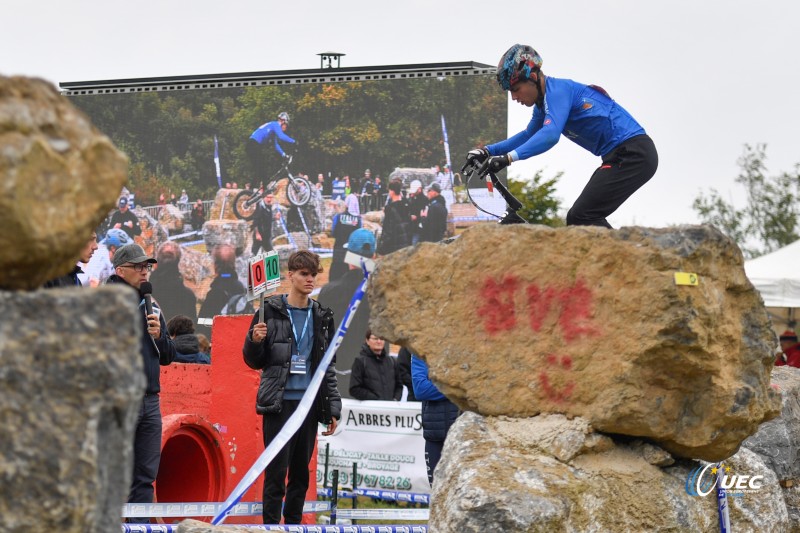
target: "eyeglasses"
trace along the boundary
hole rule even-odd
[[[152,263],[140,263],[138,264],[120,265],[121,267],[125,267],[134,269],[135,271],[140,273],[144,271],[151,272],[153,268]]]

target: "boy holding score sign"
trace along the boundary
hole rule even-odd
[[[285,423],[297,408],[315,371],[334,335],[333,312],[309,297],[315,286],[317,274],[322,271],[319,256],[305,249],[292,254],[288,261],[289,293],[267,297],[258,312],[254,314],[243,348],[244,362],[251,368],[261,370],[261,377],[256,402],[256,411],[263,416],[262,432],[265,447],[276,437]],[[281,504],[284,497],[283,516],[286,524],[300,524],[302,517],[302,509],[309,482],[308,464],[313,453],[318,422],[328,425],[325,435],[334,433],[341,411],[341,401],[334,368],[332,364],[327,370],[312,411],[308,413],[300,429],[290,437],[284,447],[266,469],[263,490],[263,520],[265,524],[279,524],[281,516]],[[285,484],[287,470],[289,482]]]

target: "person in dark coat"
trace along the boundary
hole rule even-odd
[[[152,304],[153,312],[148,315],[144,295],[140,294],[139,311],[144,319],[140,322],[143,326],[140,346],[146,380],[146,386],[135,426],[133,452],[133,472],[128,503],[152,503],[154,496],[154,483],[157,476],[161,454],[162,422],[159,397],[160,389],[160,367],[172,363],[176,355],[175,346],[167,332],[166,322],[155,300]],[[114,274],[107,279],[106,284],[118,284],[129,287],[138,292],[142,284],[147,281],[152,268],[152,264],[157,262],[155,258],[149,257],[138,244],[129,244],[117,249],[113,259]],[[150,519],[131,518],[130,521],[140,523]]]
[[[323,286],[317,300],[323,305],[331,308],[334,312],[335,328],[338,328],[349,306],[350,300],[363,279],[363,273],[361,268],[353,265],[348,265],[349,270],[340,278]],[[351,368],[358,354],[368,327],[370,308],[368,296],[365,292],[361,302],[350,321],[347,334],[342,341],[336,355],[338,365],[342,368]],[[346,250],[356,255],[370,260],[374,258],[376,242],[374,234],[369,229],[361,228],[351,233],[346,246]],[[339,379],[340,391],[349,391],[350,375],[340,375]],[[348,392],[345,397],[350,397]]]
[[[351,374],[349,391],[352,397],[359,400],[368,400],[399,401],[402,394],[402,386],[399,373],[396,368],[396,363],[392,357],[388,355],[384,340],[376,336],[368,329],[366,333],[366,338],[359,355],[353,363]]]
[[[54,288],[76,286],[82,286],[78,276],[84,273],[81,267],[76,264],[71,272],[60,277],[48,281],[44,284],[44,288]],[[82,264],[87,264],[98,247],[96,232],[92,231],[89,239],[81,251],[78,259]]]
[[[335,334],[332,311],[309,298],[321,268],[318,255],[306,250],[292,253],[288,260],[288,278],[290,289],[288,294],[271,296],[265,300],[263,322],[259,311],[255,312],[243,346],[244,361],[251,368],[262,371],[256,399],[256,412],[262,415],[262,431],[265,448],[273,441],[293,414],[299,409],[312,378]],[[309,484],[309,463],[315,447],[318,422],[328,426],[322,435],[333,435],[341,414],[341,398],[338,391],[335,368],[333,360],[326,370],[312,407],[303,420],[301,425],[266,468],[263,489],[263,523],[279,524],[283,507],[284,524],[300,524],[305,497]]]
[[[157,266],[151,274],[150,281],[153,286],[154,293],[159,294],[158,299],[167,321],[178,315],[185,315],[194,323],[197,319],[196,298],[192,290],[185,286],[183,278],[179,270],[179,265],[182,254],[180,245],[173,241],[168,241],[161,244],[156,252]]]
[[[412,354],[411,366],[414,389],[417,400],[422,401],[422,419],[423,437],[425,441],[425,456],[429,482],[432,486],[436,467],[440,459],[445,440],[450,428],[460,413],[459,408],[444,396],[429,379],[427,365],[422,359]]]
[[[274,194],[268,194],[257,203],[253,219],[253,242],[251,250],[251,255],[256,255],[261,248],[266,253],[273,250],[272,241],[273,209]]]
[[[380,238],[377,245],[377,254],[383,256],[410,245],[411,241],[411,220],[408,205],[402,194],[402,181],[396,178],[389,183],[389,201],[384,208],[384,216]]]
[[[332,220],[332,226],[331,235],[334,240],[332,259],[329,274],[329,283],[340,278],[349,270],[349,266],[343,261],[347,250],[345,246],[351,234],[358,229],[362,227],[362,218],[359,213],[353,214],[348,208],[349,204],[345,204],[344,211],[335,215]]]
[[[407,401],[417,401],[413,389],[413,383],[411,373],[411,353],[405,346],[400,348],[397,358],[397,368],[400,378],[401,383],[407,388]]]
[[[167,326],[168,332],[174,343],[176,348],[176,355],[175,362],[185,363],[210,364],[210,359],[209,355],[201,351],[198,337],[195,333],[193,321],[188,317],[184,315],[176,315],[167,322]]]
[[[230,300],[234,296],[246,293],[246,289],[238,279],[235,266],[236,255],[234,246],[224,244],[216,247],[213,254],[216,277],[213,281],[198,314],[197,331],[204,334],[213,342],[211,331],[214,316],[220,314],[223,308]]]
[[[433,183],[429,188],[427,194],[429,201],[426,211],[424,211],[421,220],[420,241],[431,242],[440,242],[444,237],[447,230],[447,219],[448,213],[445,199],[441,194],[441,186],[437,183]]]

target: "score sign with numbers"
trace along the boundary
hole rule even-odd
[[[264,255],[260,254],[251,258],[249,265],[248,276],[248,295],[249,299],[253,299],[265,292],[273,292],[280,284],[280,275],[279,260],[277,252],[272,251]]]

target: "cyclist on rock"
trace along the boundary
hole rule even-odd
[[[541,71],[542,58],[531,46],[515,44],[502,56],[497,69],[497,81],[503,89],[511,92],[511,99],[534,110],[532,118],[526,129],[503,141],[469,151],[466,164],[481,164],[489,158],[489,171],[496,173],[514,162],[538,155],[553,147],[563,135],[585,149],[602,158],[602,164],[595,171],[582,192],[567,214],[566,225],[594,225],[612,228],[606,219],[610,215],[655,174],[658,163],[658,156],[654,143],[632,116],[618,104],[600,87],[547,76]]]

